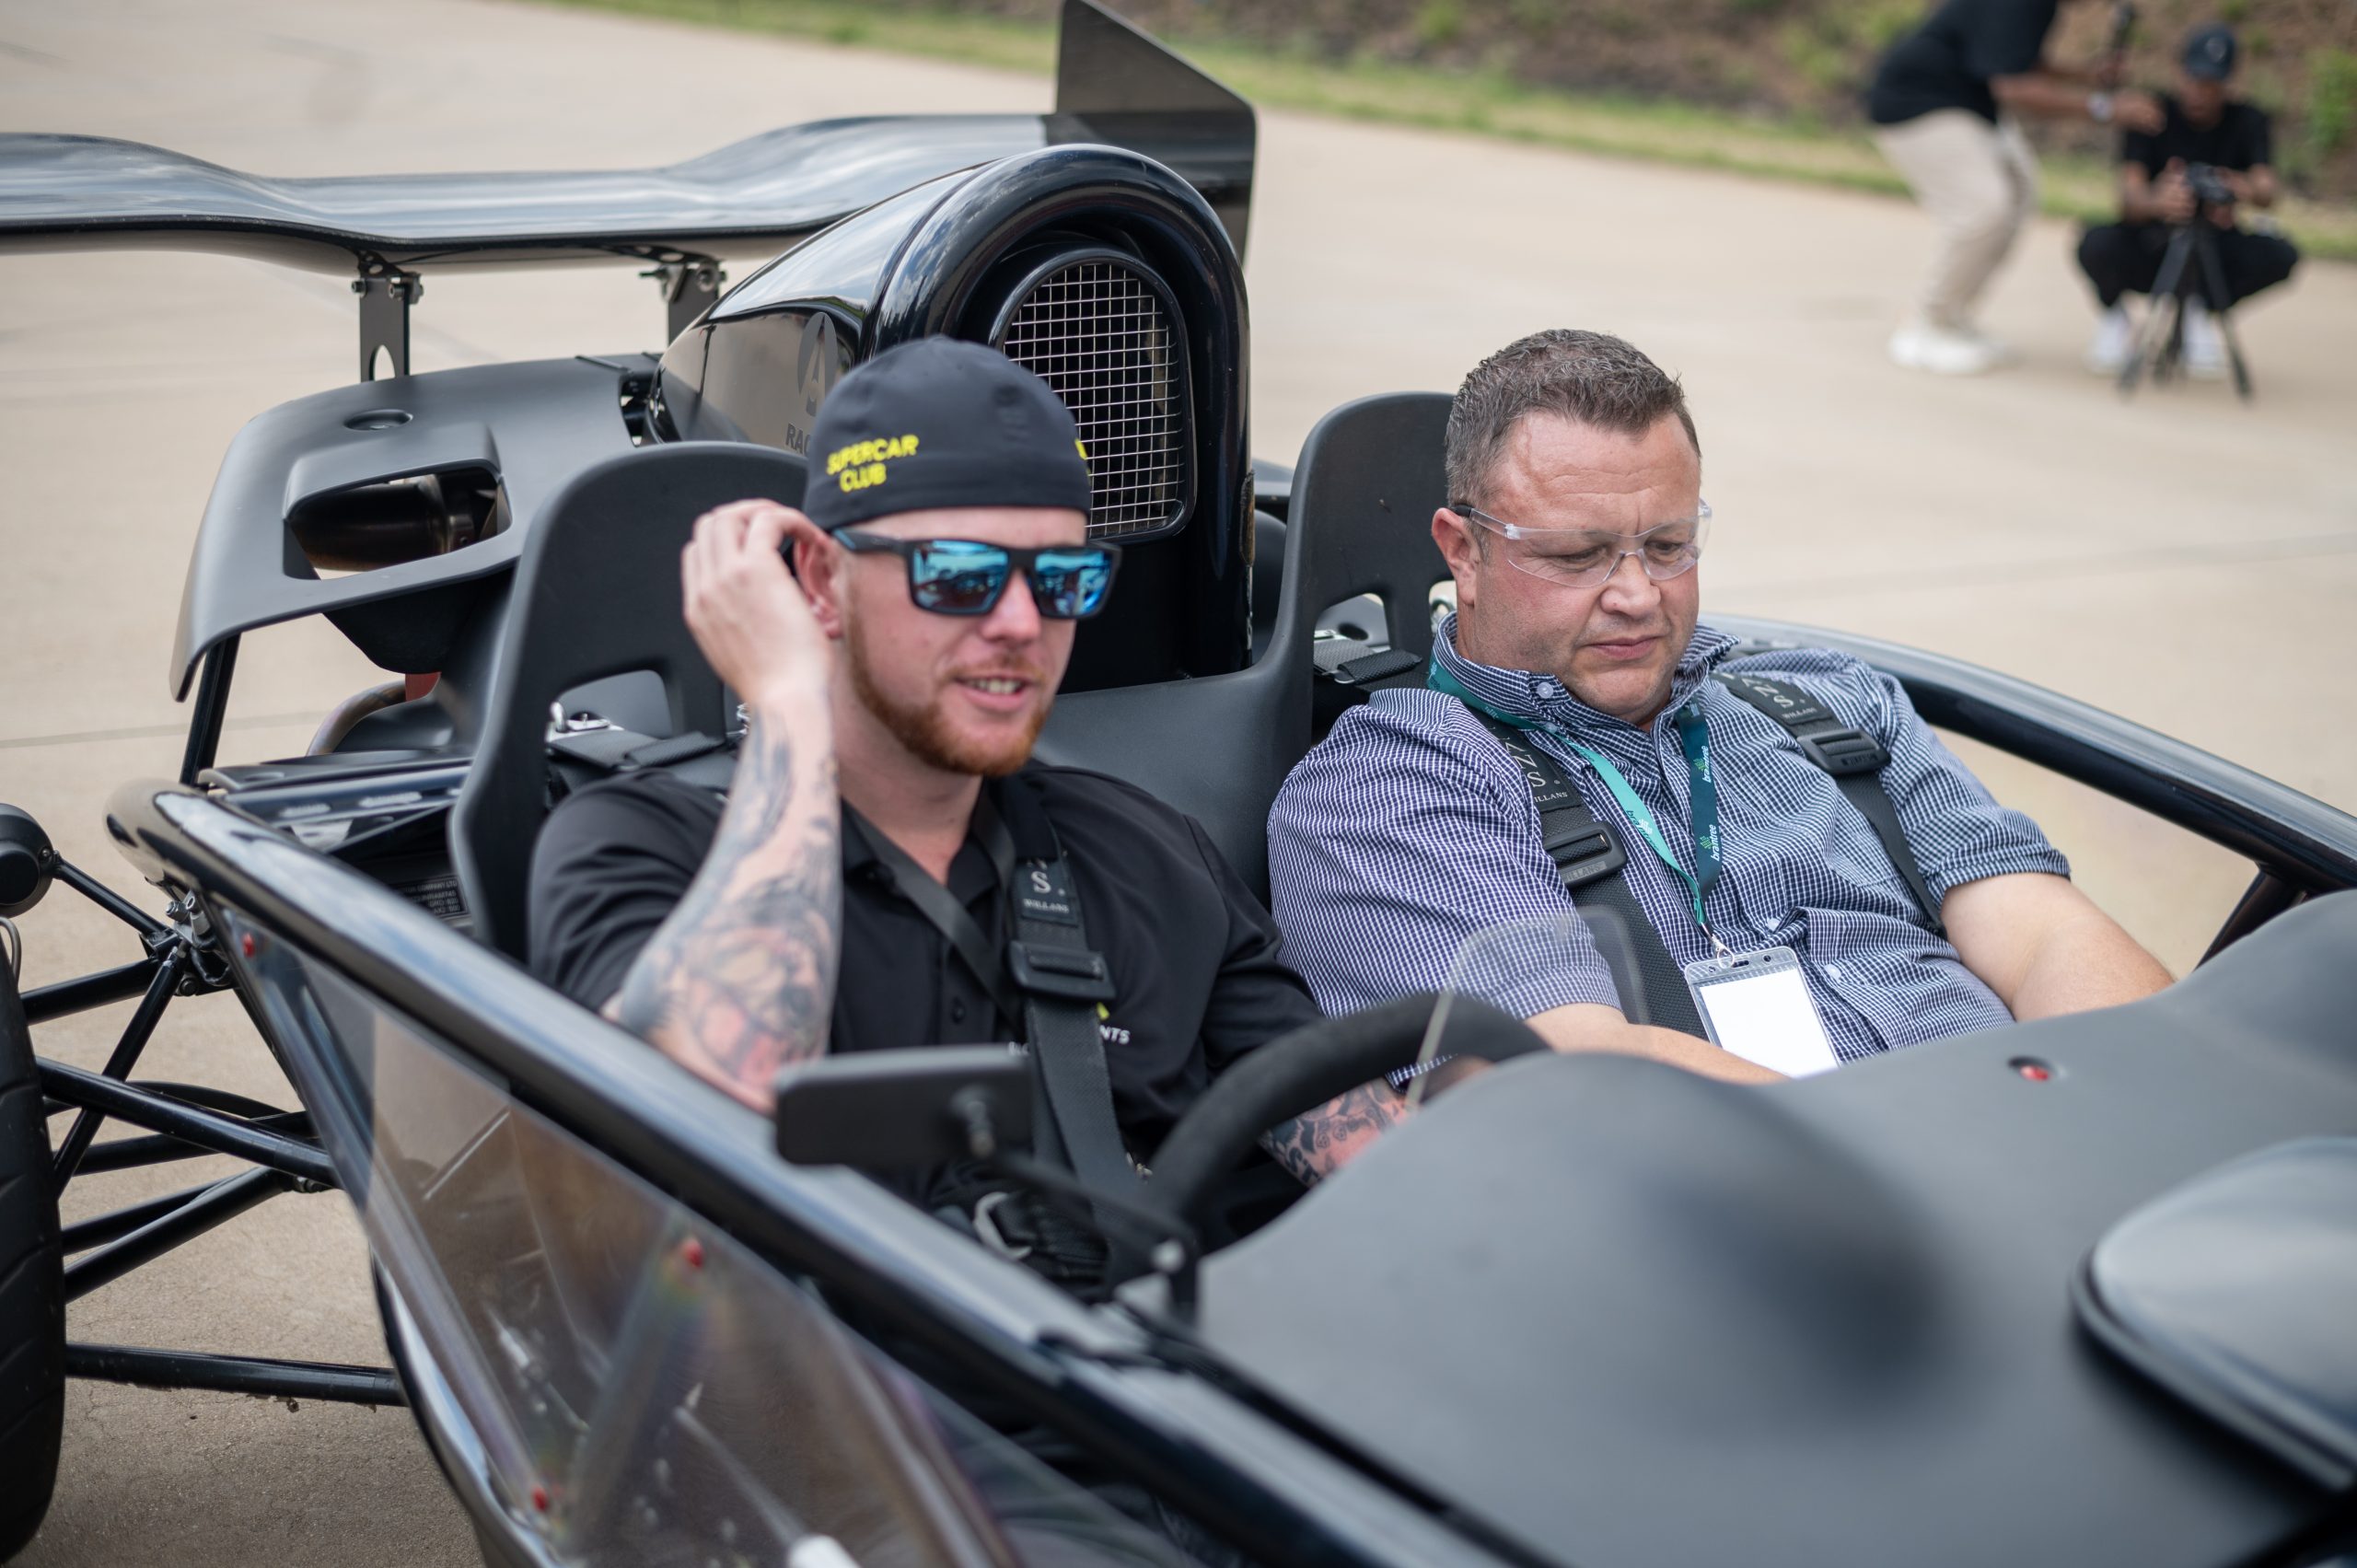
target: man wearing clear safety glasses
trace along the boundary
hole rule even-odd
[[[1213,1076],[1257,1045],[1319,1016],[1305,985],[1278,959],[1274,923],[1191,819],[1116,779],[1029,761],[1084,619],[1105,607],[1119,565],[1119,548],[1086,538],[1092,484],[1071,414],[1039,377],[984,346],[934,337],[893,349],[848,374],[819,412],[801,507],[749,499],[700,517],[682,565],[685,620],[714,669],[742,701],[749,722],[727,798],[654,768],[595,784],[560,803],[535,847],[529,947],[534,971],[749,1104],[766,1105],[779,1068],[825,1053],[962,1042],[1028,1041],[1051,1074],[1049,1104],[1067,1161],[1095,1186],[1121,1186]],[[973,1223],[984,1241],[1073,1283],[1103,1263],[1101,1242],[957,1170],[931,1170],[897,1183],[911,1200]],[[1331,1168],[1387,1122],[1395,1095],[1377,1084],[1269,1134],[1271,1152],[1306,1181]]]
[[[1525,958],[1489,999],[1515,1009],[1561,1049],[1631,1051],[1736,1082],[1767,1081],[1980,1028],[2127,1001],[2166,984],[2168,973],[2070,884],[2065,862],[2025,816],[2000,807],[1922,722],[1895,680],[1827,649],[1748,650],[1701,621],[1700,561],[1712,527],[1695,426],[1679,385],[1629,343],[1601,334],[1557,330],[1518,341],[1475,368],[1456,399],[1446,443],[1450,501],[1430,523],[1457,593],[1422,680],[1350,710],[1286,781],[1269,822],[1273,903],[1291,959],[1331,1014],[1448,983],[1468,944],[1498,927],[1542,929],[1573,908],[1623,948],[1617,964],[1589,941],[1559,943],[1553,962]]]

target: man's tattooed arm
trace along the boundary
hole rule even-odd
[[[841,901],[838,796],[824,696],[784,719],[757,714],[743,746],[729,801],[711,852],[687,894],[633,962],[605,1014],[697,1074],[758,1110],[770,1108],[775,1074],[785,1064],[815,1059],[825,1048],[838,964]]]
[[[1379,1079],[1351,1090],[1314,1110],[1272,1128],[1260,1137],[1263,1147],[1306,1186],[1332,1172],[1355,1156],[1383,1132],[1406,1118],[1410,1110],[1405,1099]]]

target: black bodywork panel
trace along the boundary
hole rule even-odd
[[[654,362],[643,355],[493,365],[359,384],[289,401],[250,421],[230,445],[194,545],[172,648],[169,679],[175,696],[184,696],[199,659],[221,639],[263,625],[326,612],[381,666],[417,672],[437,670],[461,624],[475,610],[475,585],[512,568],[521,541],[545,501],[579,470],[633,445],[620,406],[626,378],[649,377]],[[427,471],[458,461],[489,462],[505,494],[510,519],[505,530],[455,552],[342,576],[320,579],[289,548],[286,518],[299,505],[380,480]],[[375,621],[358,618],[390,600]]]
[[[1762,1091],[1731,1087],[1635,1059],[1577,1056],[1512,1063],[1436,1104],[1287,1215],[1208,1264],[1202,1288],[1206,1347],[1322,1428],[1551,1560],[1587,1565],[2067,1562],[2157,1567],[2260,1561],[2350,1507],[2121,1366],[2075,1324],[2069,1286],[2084,1257],[2122,1215],[2202,1170],[2284,1140],[2357,1131],[2356,894],[2298,908],[2160,996],[2125,1007],[1939,1042]]]

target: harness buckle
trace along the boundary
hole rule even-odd
[[[1033,1249],[1029,1244],[1017,1245],[1011,1241],[1001,1227],[994,1212],[1011,1197],[1009,1191],[998,1190],[986,1193],[976,1204],[971,1214],[973,1228],[986,1249],[1010,1260],[1020,1260],[1029,1256]]]
[[[1877,739],[1854,728],[1846,727],[1795,738],[1805,755],[1816,765],[1830,775],[1840,777],[1879,771],[1889,761],[1889,754]]]
[[[1617,834],[1603,821],[1592,820],[1558,830],[1547,838],[1545,847],[1556,864],[1564,888],[1570,892],[1620,872],[1627,864],[1626,853]]]
[[[1325,672],[1338,684],[1348,686],[1369,685],[1420,668],[1424,662],[1405,649],[1380,648],[1340,662]]]
[[[1118,994],[1104,958],[1096,952],[1084,949],[1040,946],[1017,940],[1005,943],[1005,960],[1013,982],[1026,993],[1080,1002],[1110,1003]]]

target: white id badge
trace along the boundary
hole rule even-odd
[[[1683,971],[1709,1038],[1724,1049],[1752,1063],[1795,1078],[1834,1068],[1839,1063],[1812,1001],[1794,949],[1779,947],[1706,958],[1685,966]]]

